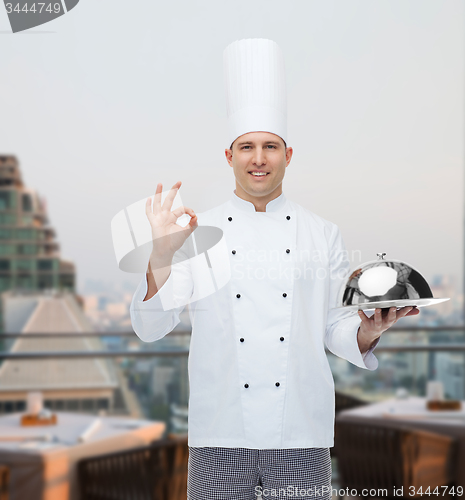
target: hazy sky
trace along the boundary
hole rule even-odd
[[[111,288],[128,279],[138,282],[142,275],[129,275],[118,269],[112,245],[110,223],[113,216],[126,206],[154,194],[158,181],[169,187],[181,179],[181,199],[198,213],[229,200],[235,186],[233,174],[225,159],[226,123],[222,58],[223,48],[236,39],[257,37],[274,39],[284,52],[287,76],[289,144],[295,151],[283,182],[285,196],[340,226],[348,250],[360,250],[363,262],[375,259],[377,251],[411,264],[430,279],[434,273],[462,275],[464,132],[464,3],[460,0],[361,0],[239,1],[233,2],[179,0],[174,2],[105,0],[81,0],[77,7],[63,17],[25,33],[11,34],[5,9],[0,5],[0,118],[0,153],[18,155],[25,183],[47,198],[50,220],[56,230],[64,258],[76,262],[80,290],[88,279],[103,280]]]

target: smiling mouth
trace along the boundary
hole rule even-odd
[[[270,173],[268,172],[267,172],[263,174],[257,175],[255,175],[251,172],[247,172],[251,175],[256,178],[260,178],[265,177]]]

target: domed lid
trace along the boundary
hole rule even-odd
[[[341,289],[338,302],[338,308],[360,309],[365,310],[380,308],[414,306],[421,307],[435,304],[449,300],[449,298],[434,298],[431,290],[426,280],[414,267],[402,261],[391,259],[385,259],[385,253],[377,253],[378,259],[364,264],[353,271],[345,284]]]

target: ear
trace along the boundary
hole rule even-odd
[[[286,147],[286,167],[288,166],[291,160],[293,154],[293,150],[292,147],[288,147],[287,149]]]
[[[230,149],[225,149],[225,155],[229,165],[232,167],[232,150]]]

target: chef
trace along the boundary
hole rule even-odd
[[[130,309],[133,330],[144,342],[153,342],[167,335],[180,321],[179,315],[188,302],[192,333],[189,353],[188,496],[190,500],[224,499],[251,500],[261,494],[263,498],[331,498],[331,465],[329,449],[334,445],[334,423],[335,401],[334,384],[325,349],[363,369],[376,370],[378,362],[373,352],[382,333],[401,317],[419,311],[408,307],[396,311],[393,307],[384,318],[378,309],[370,319],[366,314],[335,310],[339,292],[348,275],[350,264],[338,226],[284,197],[282,182],[294,152],[287,144],[287,120],[284,57],[276,42],[264,39],[246,39],[233,42],[224,50],[224,68],[229,134],[225,156],[234,173],[236,186],[231,198],[221,205],[198,215],[190,208],[184,207],[171,211],[173,200],[182,183],[175,183],[161,205],[162,184],[158,184],[153,203],[147,199],[146,214],[151,225],[154,244],[147,272],[135,292]],[[223,252],[207,252],[194,258],[180,258],[188,242],[194,241],[198,226],[221,228],[225,243]],[[223,286],[214,287],[215,277],[224,272],[230,273]],[[175,222],[183,213],[191,217],[188,225],[182,227]]]

